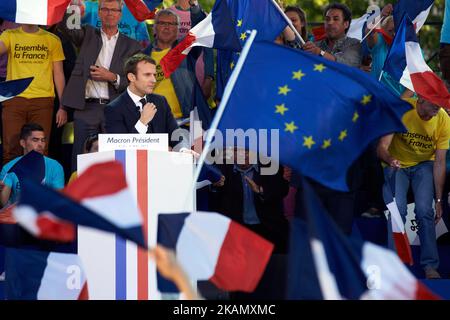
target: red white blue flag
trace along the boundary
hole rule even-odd
[[[51,25],[55,24],[61,21],[71,0],[0,0],[0,17],[6,20],[24,24]]]

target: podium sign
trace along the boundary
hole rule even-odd
[[[168,151],[169,146],[168,141],[168,134],[164,133],[165,134],[99,134],[99,139],[98,143],[100,152],[104,151],[127,150],[145,150],[164,151]]]
[[[194,169],[192,154],[162,151],[134,150],[117,150],[82,155],[78,155],[78,172],[81,173],[92,164],[112,160],[120,161],[124,166],[128,184],[142,212],[149,247],[153,247],[156,243],[157,235],[157,218],[159,213],[175,213],[193,211],[195,208],[194,195],[191,191]],[[122,239],[114,234],[83,227],[78,227],[78,252],[85,266],[88,282],[89,294],[91,299],[123,300],[135,300],[160,299],[161,295],[157,289],[156,267],[153,261],[149,259],[146,251],[138,248],[134,243]]]

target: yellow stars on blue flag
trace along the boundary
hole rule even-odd
[[[289,123],[285,123],[285,131],[287,131],[291,133],[295,133],[293,132],[299,128],[295,125],[294,121],[293,121]]]
[[[288,92],[292,91],[291,90],[288,86],[289,85],[285,85],[282,87],[278,87],[279,91],[278,92],[279,95],[283,95],[287,96]]]
[[[304,136],[303,139],[304,139],[303,146],[308,147],[306,148],[311,149],[312,147],[316,142],[314,141],[312,136],[307,136],[309,137]]]
[[[314,64],[314,71],[323,72],[326,68],[324,64]]]
[[[241,32],[240,39],[243,41],[245,41],[247,37],[247,32],[243,32],[242,34]]]
[[[235,65],[234,61],[231,61],[230,66],[231,71],[233,69]]]
[[[294,79],[297,80],[301,80],[306,74],[303,73],[302,70],[300,70],[292,72],[293,76],[292,77],[293,81]]]
[[[321,147],[321,148],[325,150],[326,149],[330,147],[331,147],[331,139],[326,139],[322,141],[324,142],[323,143]]]
[[[360,101],[363,106],[364,104],[364,106],[371,102],[372,98],[372,95],[364,95],[361,101]]]
[[[242,25],[243,20],[241,19],[239,20],[237,20],[237,26],[236,24],[237,27],[241,27]]]
[[[285,107],[285,104],[279,104],[281,105],[277,105],[275,106],[276,110],[275,113],[278,113],[284,116],[284,113],[289,110],[289,109]]]
[[[347,134],[347,130],[342,130],[344,131],[341,131],[338,139],[342,142],[343,142],[343,141],[347,136],[348,132]]]
[[[359,116],[358,112],[356,110],[353,115],[352,121],[355,122],[358,120]]]

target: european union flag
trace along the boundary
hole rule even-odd
[[[263,40],[272,41],[282,32],[287,25],[286,21],[271,0],[227,0],[228,6],[235,24],[236,32],[243,46],[249,35],[247,31],[258,30],[256,40],[261,41]],[[222,50],[218,50],[217,59],[217,66],[216,97],[221,98],[225,87],[229,77],[234,68],[239,57],[239,53],[231,51]]]
[[[411,108],[409,104],[398,98],[382,85],[361,71],[311,54],[266,42],[252,44],[231,94],[218,127],[226,137],[224,129],[279,129],[279,161],[331,188],[339,190],[347,190],[346,179],[346,171],[352,163],[373,140],[389,133],[406,131],[400,119],[404,113]],[[268,152],[262,144],[259,152]]]

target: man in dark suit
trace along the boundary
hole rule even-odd
[[[105,129],[107,133],[168,133],[171,137],[173,132],[179,128],[165,97],[158,95],[152,93],[156,83],[156,64],[154,60],[145,54],[136,54],[127,60],[124,68],[129,85],[126,91],[105,107]],[[172,148],[177,142],[170,140]]]
[[[99,9],[98,14],[102,25],[100,29],[87,25],[81,27],[72,25],[67,15],[59,25],[59,30],[69,38],[80,50],[76,63],[63,95],[62,100],[63,105],[75,109],[74,116],[74,139],[72,163],[72,170],[76,169],[77,155],[82,153],[84,141],[89,135],[102,132],[104,124],[104,111],[105,105],[118,96],[127,87],[127,81],[123,71],[123,61],[142,49],[138,42],[119,33],[118,26],[122,13],[123,0],[99,0]],[[75,5],[75,0],[71,2]]]

